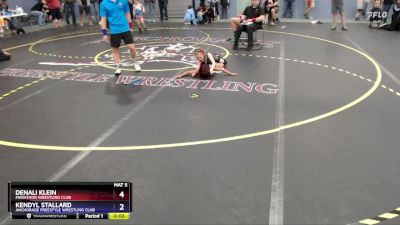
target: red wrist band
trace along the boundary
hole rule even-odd
[[[132,28],[133,24],[132,22],[129,22],[129,27]]]
[[[256,22],[256,18],[254,18],[253,17],[252,22]]]

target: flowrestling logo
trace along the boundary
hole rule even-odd
[[[142,64],[157,64],[161,62],[165,63],[164,67],[169,68],[177,65],[195,67],[197,62],[197,60],[193,53],[197,47],[191,44],[175,43],[177,44],[157,44],[138,46],[137,47],[138,52],[141,53],[137,57],[137,63]],[[125,50],[121,52],[121,66],[132,66],[131,58],[129,50]],[[106,59],[105,64],[113,64],[113,58],[111,53],[106,53],[102,58]],[[221,50],[221,54],[223,53]]]
[[[383,19],[387,18],[388,14],[387,12],[375,11],[372,12],[371,10],[369,13],[368,11],[368,18],[369,20],[372,16],[372,18],[377,19],[383,20]]]
[[[245,82],[241,82],[228,80],[209,80],[187,79],[178,79],[162,77],[144,76],[136,76],[122,75],[112,82],[114,75],[106,74],[87,73],[79,72],[52,71],[48,70],[14,69],[16,68],[6,68],[1,70],[0,71],[0,77],[16,77],[40,79],[45,78],[55,80],[62,80],[78,82],[97,83],[114,82],[121,85],[152,87],[159,87],[180,88],[200,90],[211,91],[236,92],[239,93],[250,93],[271,95],[275,95],[279,92],[277,84],[267,83]]]

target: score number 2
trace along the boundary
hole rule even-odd
[[[121,191],[118,196],[123,199],[125,197],[124,192],[125,191]],[[124,208],[124,204],[119,204],[119,209],[120,211],[124,211],[125,209]]]

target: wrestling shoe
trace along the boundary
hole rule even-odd
[[[136,72],[140,72],[141,70],[141,68],[139,64],[135,61],[133,61],[133,65]]]
[[[248,45],[245,50],[247,51],[251,51],[253,48],[253,44],[248,44]]]
[[[119,67],[115,70],[115,76],[117,76],[121,75],[122,71]]]

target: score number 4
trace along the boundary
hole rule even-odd
[[[121,191],[119,195],[117,195],[121,198],[124,198],[125,197],[124,192],[125,191]],[[124,211],[124,204],[119,204],[120,207],[119,208],[120,211]]]

